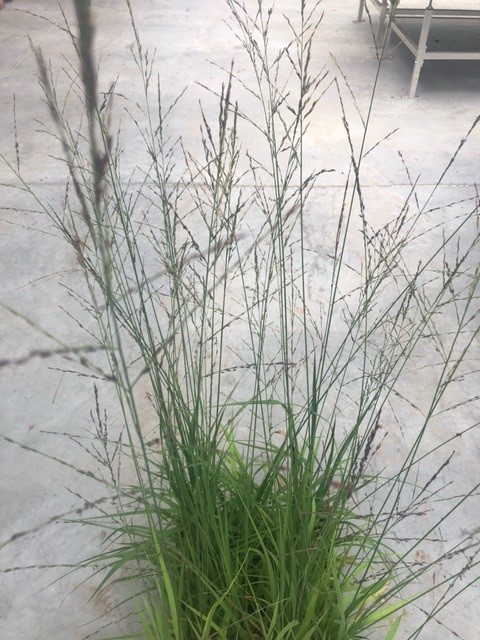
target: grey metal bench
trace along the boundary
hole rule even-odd
[[[425,60],[480,60],[480,52],[464,51],[427,51],[427,41],[431,26],[433,21],[439,19],[453,19],[480,20],[480,9],[436,9],[433,5],[433,0],[424,8],[404,8],[400,6],[401,2],[390,2],[386,0],[368,0],[380,14],[379,23],[377,31],[377,46],[387,52],[391,33],[395,32],[400,39],[414,55],[415,61],[409,91],[409,98],[415,97],[421,70]],[[422,19],[422,24],[418,42],[413,41],[399,23],[397,19],[413,19],[411,18]],[[367,0],[359,0],[357,21],[363,21],[363,14],[365,6]],[[451,0],[453,5],[455,0]]]

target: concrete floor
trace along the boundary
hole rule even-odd
[[[91,481],[67,467],[3,441],[0,448],[0,543],[24,531],[33,530],[0,550],[0,635],[4,640],[81,639],[119,616],[105,613],[122,597],[112,589],[90,601],[94,586],[79,573],[65,575],[69,565],[98,550],[99,533],[53,522],[55,516],[78,508],[84,498],[92,499],[97,495]],[[370,146],[397,130],[366,158],[363,169],[363,188],[367,209],[374,223],[395,216],[410,186],[398,151],[418,181],[419,198],[426,198],[467,130],[480,112],[480,64],[476,62],[428,63],[421,74],[418,99],[406,99],[413,62],[408,51],[398,47],[381,71],[368,142]],[[15,164],[14,108],[21,172],[42,200],[58,206],[64,194],[64,169],[51,157],[58,154],[57,143],[40,131],[48,118],[36,77],[36,66],[27,37],[61,68],[72,55],[65,34],[54,25],[62,21],[56,1],[14,0],[0,12],[0,89],[1,105],[0,152]],[[207,113],[213,115],[213,101],[195,81],[217,88],[225,77],[215,64],[228,65],[232,57],[237,58],[239,73],[249,74],[242,52],[223,21],[229,21],[229,11],[223,0],[132,0],[143,43],[157,48],[157,61],[167,102],[187,85],[187,97],[179,103],[172,134],[182,134],[190,146],[198,145],[199,115],[191,108],[201,98]],[[0,300],[62,338],[67,344],[76,344],[83,334],[60,308],[69,308],[70,299],[64,285],[74,286],[79,277],[71,250],[53,234],[50,225],[26,195],[11,187],[15,182],[8,167],[0,162]],[[85,432],[90,426],[89,413],[92,407],[92,381],[55,370],[68,368],[64,361],[33,358],[26,364],[1,369],[1,433],[81,468],[90,462],[68,436]],[[326,65],[332,77],[337,76],[343,92],[353,139],[357,144],[361,136],[361,122],[338,68],[346,75],[360,112],[366,115],[377,66],[368,23],[354,24],[356,4],[346,0],[323,0],[324,17],[317,35],[313,64],[319,69]],[[312,198],[321,212],[321,222],[311,224],[311,238],[332,237],[349,159],[338,99],[331,87],[321,101],[304,147],[309,164],[336,170],[324,175]],[[117,90],[134,100],[141,95],[130,53],[133,37],[125,4],[119,0],[95,0],[94,5],[98,31],[97,46],[102,58],[102,82],[118,79]],[[471,588],[423,632],[422,638],[477,640],[480,627],[480,600],[477,587]],[[458,159],[435,194],[433,201],[438,206],[474,197],[480,169],[480,130],[474,130]],[[35,349],[50,348],[51,342],[23,320],[4,311],[0,315],[0,358],[19,359]],[[478,435],[473,433],[451,475],[455,483],[479,481]],[[139,163],[142,150],[133,126],[124,120],[125,170]],[[294,7],[295,0],[278,0],[274,36],[280,45],[287,36],[278,16]],[[478,421],[478,405],[470,404],[461,418],[462,426]],[[465,531],[477,527],[480,521],[476,510],[462,524]],[[475,25],[471,41],[478,47],[479,31]],[[128,619],[115,628],[119,632],[129,630]],[[68,17],[73,17],[70,3],[62,2]],[[445,33],[441,37],[458,38],[458,32]],[[454,434],[459,425],[444,425]],[[110,629],[104,629],[98,637],[107,637]],[[450,215],[451,208],[435,215]],[[59,87],[66,82],[59,76]]]

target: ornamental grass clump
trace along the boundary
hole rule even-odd
[[[442,484],[454,441],[474,427],[466,425],[432,447],[425,446],[425,436],[439,415],[472,400],[462,383],[476,373],[470,356],[478,338],[478,232],[471,236],[478,205],[447,224],[430,220],[430,200],[418,205],[414,182],[402,209],[381,228],[371,223],[360,186],[371,108],[359,150],[353,144],[344,111],[345,134],[351,147],[351,160],[333,242],[322,254],[328,289],[311,279],[319,257],[307,237],[315,211],[311,196],[327,169],[307,166],[303,153],[308,127],[323,91],[341,89],[326,71],[312,70],[312,52],[321,24],[317,6],[300,0],[297,19],[288,21],[292,39],[275,51],[269,40],[272,21],[281,18],[259,0],[249,6],[229,0],[233,31],[247,54],[257,84],[247,87],[232,64],[218,93],[218,118],[212,123],[201,113],[202,156],[190,154],[186,140],[172,140],[167,131],[177,103],[165,105],[153,55],[144,49],[131,11],[135,42],[132,53],[144,84],[144,104],[128,106],[144,143],[148,165],[137,182],[125,179],[120,148],[112,134],[111,109],[115,84],[99,98],[90,3],[77,0],[78,36],[66,25],[81,67],[71,95],[81,95],[84,121],[76,128],[68,121],[48,64],[36,50],[41,81],[69,172],[69,196],[62,214],[39,202],[76,254],[86,285],[81,299],[95,321],[96,350],[80,356],[83,367],[109,384],[122,415],[123,442],[109,442],[96,390],[96,432],[109,474],[104,484],[117,507],[80,521],[107,531],[105,546],[89,561],[99,575],[99,591],[113,581],[128,582],[139,625],[129,636],[154,640],[342,640],[420,638],[426,624],[479,577],[475,531],[437,548],[440,528],[474,504],[479,482],[459,495]],[[427,362],[435,382],[421,411],[407,396],[420,362]],[[409,448],[403,459],[388,454],[388,427],[411,415]],[[430,594],[439,594],[422,620],[398,635],[403,610],[421,605]],[[147,430],[139,411],[137,387],[147,388],[154,420]],[[248,127],[254,130],[257,147],[249,150],[240,138]],[[249,92],[249,105],[238,104],[235,97],[237,88]],[[446,406],[447,391],[462,386],[462,395]],[[119,456],[128,470],[126,480],[113,469]],[[419,563],[417,551],[430,544],[430,558]],[[436,471],[425,476],[425,461],[439,460]],[[361,248],[358,265],[348,255],[352,244]],[[432,580],[437,567],[451,566]],[[432,233],[438,243],[425,244]]]

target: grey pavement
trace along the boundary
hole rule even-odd
[[[55,521],[55,516],[73,511],[99,495],[99,487],[73,469],[3,440],[0,444],[0,544],[18,533],[31,531],[0,550],[0,638],[7,640],[69,640],[85,638],[110,621],[117,625],[103,629],[96,638],[131,631],[130,620],[117,621],[128,609],[108,612],[124,596],[113,588],[92,599],[95,582],[85,581],[86,572],[69,573],[69,566],[99,550],[100,532]],[[428,62],[423,69],[416,99],[406,99],[412,67],[411,54],[392,39],[395,49],[381,69],[367,143],[371,147],[385,140],[366,157],[361,174],[367,212],[374,227],[397,216],[410,188],[402,157],[418,185],[419,198],[426,201],[461,140],[480,113],[480,64],[476,62]],[[0,11],[0,152],[15,167],[17,141],[21,174],[42,201],[61,208],[65,185],[65,167],[54,158],[60,154],[58,142],[41,130],[50,120],[36,76],[36,63],[28,40],[40,47],[58,74],[58,89],[63,92],[69,84],[62,73],[73,59],[71,45],[64,31],[59,6],[55,1],[13,0]],[[213,88],[221,86],[232,57],[238,74],[247,81],[252,78],[245,55],[229,29],[230,13],[224,0],[132,0],[132,4],[143,44],[155,48],[165,101],[170,101],[187,86],[171,124],[172,137],[181,135],[194,150],[200,145],[198,101],[202,102],[206,115],[215,118],[215,100],[196,81]],[[72,345],[84,340],[83,332],[67,313],[72,306],[67,287],[75,287],[80,277],[75,257],[29,196],[17,189],[18,183],[7,165],[0,162],[0,301]],[[68,436],[88,434],[93,400],[91,379],[64,373],[71,366],[67,360],[36,357],[0,370],[0,433],[82,469],[92,464],[87,454]],[[361,117],[367,114],[377,67],[370,24],[355,24],[356,3],[345,0],[323,0],[324,17],[317,34],[312,64],[318,71],[325,67],[341,88],[353,140],[358,145],[362,134]],[[330,86],[321,100],[304,145],[308,165],[335,170],[323,176],[311,197],[318,218],[309,222],[311,250],[318,250],[318,269],[321,273],[322,246],[333,240],[350,156],[335,86]],[[143,94],[130,49],[134,41],[127,8],[123,0],[94,0],[102,88],[116,80],[116,91],[134,102]],[[475,129],[430,202],[440,219],[463,210],[475,198],[480,166],[480,128]],[[478,587],[473,586],[426,628],[420,638],[476,640],[480,635],[480,601]],[[19,360],[34,350],[52,348],[51,340],[22,318],[0,310],[0,359]],[[480,480],[478,433],[474,432],[458,448],[449,476],[461,490]],[[144,150],[134,127],[119,107],[125,149],[124,166],[126,174],[144,161]],[[480,24],[442,27],[441,36],[446,42],[465,37],[472,46],[480,49]],[[277,0],[272,36],[274,43],[284,44],[289,34],[280,14],[296,11],[297,0]],[[471,402],[452,424],[447,417],[439,427],[446,435],[478,420],[479,405]],[[461,529],[467,531],[479,526],[479,510],[462,513]],[[393,435],[385,453],[407,446],[408,432]],[[420,385],[412,385],[421,403],[422,387],[428,384],[428,374]],[[73,25],[72,3],[60,2]],[[108,389],[101,387],[102,402],[109,407]],[[418,612],[412,610],[405,617],[414,620]],[[315,273],[311,274],[311,290],[315,290]]]

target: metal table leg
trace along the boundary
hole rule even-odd
[[[354,22],[362,22],[363,20],[363,12],[366,0],[359,0],[358,12],[356,21]],[[1,3],[4,0],[0,0]]]
[[[422,27],[419,40],[411,82],[409,94],[409,98],[414,98],[415,96],[421,70],[425,59],[425,55],[427,47],[427,41],[433,14],[433,9],[430,1],[430,5],[426,8],[422,24]]]
[[[377,48],[380,48],[382,43],[385,36],[387,26],[386,23],[386,19],[388,11],[388,0],[382,0],[379,19],[379,22],[376,35],[377,41]]]
[[[389,55],[390,43],[392,31],[391,24],[391,18],[385,26],[385,30],[384,41],[382,44],[383,52],[383,56],[385,57]],[[379,45],[380,47],[380,43],[379,41]]]

